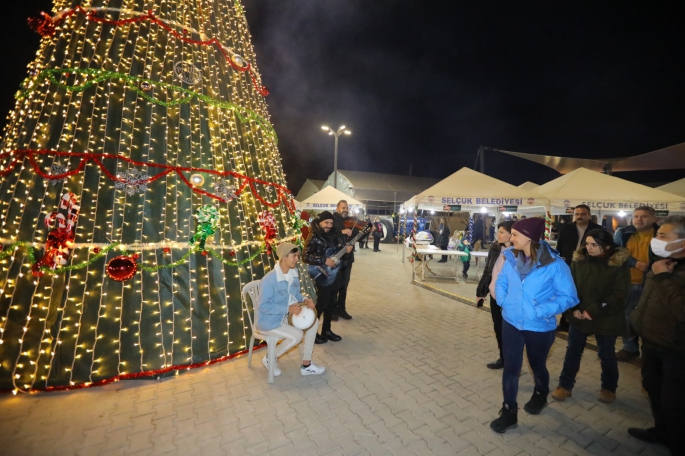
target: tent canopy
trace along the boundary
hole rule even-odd
[[[529,181],[526,182],[518,186],[518,188],[525,190],[533,190],[539,187],[540,185],[537,184]]]
[[[301,202],[296,202],[296,207],[301,210],[335,210],[337,207],[337,203],[341,200],[346,200],[350,209],[365,209],[365,206],[360,202],[341,191],[330,186],[325,188]]]
[[[659,190],[685,197],[685,178],[664,185],[656,188]]]
[[[462,168],[438,183],[408,200],[404,204],[407,209],[415,208],[443,211],[448,210],[477,211],[484,207],[506,207],[508,212],[517,212],[513,207],[526,206],[526,207],[547,205],[547,200],[529,190],[525,190],[468,168]]]
[[[612,176],[589,170],[585,168],[580,168],[532,190],[541,198],[548,198],[554,214],[564,214],[566,210],[581,204],[587,205],[594,211],[600,211],[604,213],[617,213],[621,211],[630,211],[642,205],[648,205],[657,210],[665,210],[678,211],[685,207],[685,197],[676,195],[631,182]]]

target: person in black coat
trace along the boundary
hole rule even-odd
[[[449,242],[450,235],[450,231],[449,227],[446,223],[445,218],[441,217],[438,228],[438,234],[437,245],[440,249],[445,250],[447,249]],[[440,263],[444,263],[447,262],[447,255],[443,255],[441,260],[437,261]]]
[[[587,233],[596,229],[602,229],[601,226],[591,221],[591,213],[590,208],[586,205],[577,205],[574,210],[574,223],[562,225],[560,229],[556,249],[564,259],[569,266],[572,261],[574,252],[578,250],[584,244]]]

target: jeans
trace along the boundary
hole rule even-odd
[[[504,360],[505,364],[502,379],[504,402],[512,409],[517,407],[517,397],[519,381],[519,373],[522,367],[524,346],[525,346],[529,364],[534,374],[535,390],[546,396],[549,392],[549,373],[546,366],[547,357],[555,338],[555,330],[546,332],[520,331],[503,319],[502,329]]]
[[[681,454],[685,445],[685,435],[683,431],[685,427],[685,395],[683,395],[682,388],[685,383],[685,356],[679,356],[668,354],[653,348],[643,346],[642,358],[643,362],[642,372],[643,380],[642,385],[648,393],[656,430],[666,441],[673,455]]]
[[[467,273],[470,267],[470,261],[466,261],[462,263],[464,264],[463,265],[462,274],[467,275]]]
[[[501,307],[497,304],[496,300],[490,296],[490,301],[491,315],[493,323],[493,327],[495,332],[497,343],[499,349],[499,353],[500,359],[504,359],[503,351],[502,346],[502,326],[503,322],[502,313]]]
[[[623,350],[633,353],[639,353],[639,343],[638,336],[632,328],[629,320],[631,312],[635,309],[639,301],[643,291],[643,284],[631,284],[630,291],[625,311],[626,327],[626,336],[622,338],[623,342]]]
[[[581,359],[586,343],[588,335],[583,332],[574,325],[572,323],[569,328],[568,337],[568,343],[562,371],[559,380],[559,386],[571,391],[575,383],[576,376],[580,368]],[[594,335],[599,349],[598,354],[601,364],[601,388],[612,392],[616,391],[619,377],[618,362],[616,357],[615,348],[616,336],[612,336]]]
[[[374,251],[379,251],[379,246],[381,238],[380,236],[374,236],[373,247],[374,247]]]

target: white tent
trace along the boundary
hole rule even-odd
[[[549,199],[552,214],[564,214],[573,207],[582,204],[588,205],[595,212],[599,212],[603,214],[613,214],[623,211],[629,212],[640,205],[648,205],[657,210],[679,211],[685,209],[685,197],[676,195],[631,182],[612,176],[589,170],[585,168],[580,168],[532,190],[541,198]]]
[[[295,202],[297,208],[301,210],[335,210],[339,201],[342,200],[347,200],[351,213],[356,209],[361,210],[365,210],[365,205],[341,191],[336,189],[332,186],[328,186],[301,202]]]
[[[496,207],[508,212],[516,212],[519,207],[547,206],[548,201],[533,192],[516,187],[507,183],[468,168],[462,168],[438,183],[405,202],[404,206],[409,210],[413,208],[442,211],[480,211],[484,208]]]
[[[670,193],[681,196],[685,196],[685,178],[678,180],[662,186],[656,188],[658,189]]]
[[[529,181],[526,182],[518,186],[518,188],[525,190],[533,190],[539,187],[540,185],[534,183]]]

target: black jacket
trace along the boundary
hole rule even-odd
[[[448,246],[450,237],[450,230],[447,224],[445,223],[441,234],[440,232],[437,238],[436,243],[439,247],[445,248]],[[438,233],[439,231],[439,225],[441,224],[438,224]]]
[[[489,287],[492,280],[492,271],[497,260],[502,250],[502,244],[495,242],[491,244],[486,261],[482,275],[478,284],[476,296],[480,298],[485,298],[489,293]]]
[[[643,339],[645,345],[669,353],[685,358],[685,259],[678,259],[672,273],[664,272],[656,275],[651,271],[646,274],[646,280],[644,290],[637,306],[630,316],[630,323],[636,331]]]
[[[564,259],[569,266],[572,261],[574,253],[578,244],[578,233],[575,221],[574,223],[567,224],[560,229],[556,249]],[[601,229],[603,228],[599,225],[590,221],[585,231],[581,244],[585,241],[585,238],[589,232],[595,229]]]
[[[326,250],[332,247],[336,247],[336,250],[342,249],[346,243],[342,240],[343,235],[337,231],[334,226],[327,234],[321,227],[316,220],[311,225],[311,230],[304,247],[303,262],[310,265],[321,266],[325,264],[326,256]],[[341,266],[344,266],[344,260],[347,260],[347,254],[341,258]]]
[[[334,227],[344,241],[345,242],[349,241],[353,236],[347,236],[341,232],[345,229],[344,224],[344,220],[341,214],[337,212],[333,212],[333,219]],[[347,263],[350,264],[354,262],[354,251],[349,254],[347,258]]]

